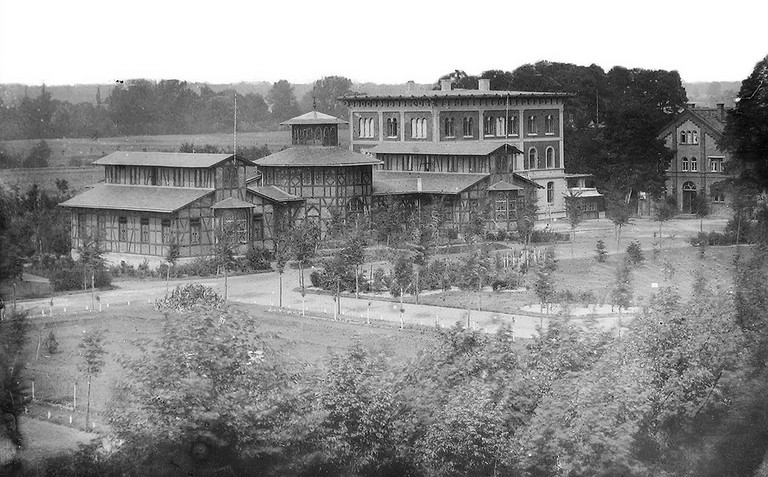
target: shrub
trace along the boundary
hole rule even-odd
[[[645,259],[641,248],[639,242],[633,241],[626,247],[627,259],[628,263],[632,265],[637,266],[643,263]]]
[[[271,265],[272,255],[269,250],[251,248],[246,255],[246,259],[251,270],[255,271],[262,270],[271,270]]]
[[[83,268],[79,264],[71,268],[63,268],[55,272],[50,279],[54,291],[64,291],[79,290],[83,289]],[[94,287],[99,288],[110,286],[112,278],[108,270],[98,270],[94,272]],[[87,286],[90,287],[90,280],[88,280]]]
[[[189,285],[178,286],[168,295],[161,299],[156,300],[155,307],[158,311],[171,310],[179,312],[183,312],[205,307],[220,308],[225,304],[223,297],[212,288],[199,284],[187,284]]]
[[[599,239],[596,245],[596,258],[598,262],[603,263],[607,260],[608,253],[604,244],[603,240]]]
[[[534,230],[531,234],[530,243],[545,243],[566,242],[570,240],[570,235],[567,233],[563,233],[555,232],[547,230]]]
[[[58,343],[56,339],[53,331],[50,331],[49,334],[43,343],[44,348],[48,353],[50,355],[57,353],[58,349]]]
[[[322,283],[321,274],[319,271],[315,270],[310,275],[310,281],[313,287],[320,288],[322,287]]]

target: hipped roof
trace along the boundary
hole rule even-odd
[[[385,142],[378,145],[368,151],[378,154],[412,154],[435,155],[455,155],[486,156],[502,148],[506,148],[516,154],[523,154],[516,146],[505,142],[483,141],[458,141],[456,142],[442,142],[438,143],[430,142]]]
[[[269,185],[271,186],[260,186],[262,187],[249,186],[247,190],[255,194],[272,201],[281,203],[286,202],[294,202],[303,200],[302,198],[284,191],[278,187]]]
[[[174,212],[209,194],[213,193],[215,189],[201,188],[191,188],[156,186],[146,186],[111,184],[99,184],[60,204],[62,207],[139,211],[169,213]]]
[[[376,171],[374,175],[373,190],[374,195],[423,194],[430,194],[453,195],[458,194],[487,178],[490,174],[459,173],[417,172],[397,171]],[[421,179],[421,183],[419,187],[419,179]]]
[[[96,165],[152,166],[159,167],[194,168],[208,168],[230,159],[235,158],[239,161],[244,162],[248,165],[252,164],[248,161],[238,156],[231,154],[184,153],[160,152],[148,152],[118,151],[112,153],[93,162]]]
[[[309,167],[330,166],[378,165],[382,162],[365,154],[353,152],[345,148],[337,147],[307,147],[299,146],[280,151],[254,161],[257,166]]]
[[[346,124],[348,122],[333,116],[316,111],[312,111],[280,123],[282,125],[289,125],[330,124]]]

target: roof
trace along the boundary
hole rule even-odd
[[[338,147],[305,147],[299,146],[280,151],[254,161],[257,166],[311,167],[326,166],[346,166],[369,165],[377,165],[382,162],[368,155],[350,151],[349,149]]]
[[[572,193],[577,195],[579,198],[600,197],[604,196],[598,192],[595,188],[579,188],[573,187],[575,188],[568,188],[567,190]]]
[[[235,157],[233,154],[182,153],[164,152],[146,152],[118,151],[112,153],[93,162],[96,165],[116,165],[139,166],[173,167],[192,168],[208,168]],[[248,161],[238,156],[237,159],[250,165],[250,161]]]
[[[397,171],[375,171],[373,183],[373,195],[420,194],[458,194],[487,178],[490,174],[457,173],[417,172]]]
[[[556,98],[565,98],[575,96],[571,93],[559,92],[531,92],[517,91],[483,90],[453,89],[448,91],[442,90],[423,90],[411,91],[398,94],[387,94],[379,95],[357,94],[345,95],[339,98],[341,101],[348,101],[361,99],[366,100],[393,99],[411,99],[456,98],[466,97],[477,98],[485,97],[492,98],[539,98],[543,97]]]
[[[488,191],[511,191],[509,190],[521,191],[525,189],[520,186],[504,181],[500,181],[488,187]]]
[[[662,137],[672,133],[675,127],[687,119],[690,119],[706,128],[717,138],[721,136],[725,127],[725,123],[718,108],[686,108],[671,121],[664,126],[660,131],[659,136]]]
[[[242,200],[232,197],[228,197],[218,202],[211,207],[213,209],[222,209],[245,208],[250,208],[254,207],[254,204],[246,202]]]
[[[386,142],[379,144],[368,151],[378,154],[417,154],[440,155],[462,155],[483,156],[488,155],[503,147],[511,149],[513,153],[523,154],[518,148],[511,144],[503,142],[487,141],[459,141],[455,142]]]
[[[312,111],[280,123],[282,125],[297,125],[320,124],[347,124],[347,121],[345,121],[336,117],[316,111]]]
[[[92,188],[60,204],[62,207],[125,210],[168,213],[174,212],[203,197],[214,192],[214,189],[200,188],[191,188],[156,186],[145,186],[114,184],[98,184]]]
[[[299,201],[303,200],[302,198],[286,192],[275,186],[264,186],[260,187],[248,186],[248,191],[274,202],[286,202]]]
[[[566,179],[573,178],[583,178],[592,177],[593,175],[594,174],[586,173],[567,173],[566,171],[565,176]]]

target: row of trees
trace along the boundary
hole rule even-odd
[[[276,81],[265,97],[257,93],[239,94],[232,89],[216,92],[203,84],[196,92],[185,81],[165,80],[157,82],[142,79],[127,81],[116,86],[104,100],[97,93],[96,104],[83,102],[77,104],[53,99],[51,93],[43,87],[37,98],[24,97],[14,104],[0,99],[0,140],[75,137],[95,137],[147,134],[217,133],[233,131],[236,100],[238,130],[251,131],[275,127],[280,122],[314,108],[341,117],[346,117],[346,111],[335,99],[351,90],[352,82],[347,78],[332,76],[317,81],[299,104],[292,85],[285,80]]]

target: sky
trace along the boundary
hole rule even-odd
[[[518,66],[543,60],[588,66],[594,63],[606,70],[618,66],[679,71],[683,81],[741,81],[749,75],[757,62],[768,55],[768,1],[732,0],[728,2],[659,0],[613,1],[583,0],[440,0],[304,0],[250,1],[138,0],[106,2],[102,0],[0,0],[0,82],[47,85],[105,83],[136,78],[167,79],[214,83],[287,80],[292,83],[309,83],[326,76],[339,75],[360,83],[434,83],[442,75],[457,69],[477,75],[489,69],[514,70]]]

